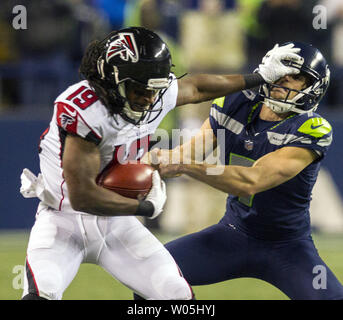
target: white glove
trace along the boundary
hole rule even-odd
[[[30,198],[37,197],[43,202],[49,206],[56,208],[57,202],[49,191],[45,189],[45,187],[42,174],[40,173],[38,177],[29,170],[25,168],[22,173],[20,177],[21,181],[20,193],[26,198]]]
[[[259,73],[263,78],[266,82],[271,83],[275,82],[282,77],[289,74],[297,74],[301,71],[296,68],[290,66],[286,66],[281,60],[290,60],[295,62],[300,65],[302,65],[304,61],[302,57],[296,54],[300,51],[300,48],[295,48],[293,43],[289,44],[281,47],[277,44],[263,57],[262,62],[259,66],[255,71]]]
[[[152,185],[151,189],[144,200],[149,201],[153,204],[154,208],[154,212],[152,216],[148,218],[153,219],[157,217],[158,215],[162,213],[164,205],[166,201],[167,197],[166,191],[166,187],[165,183],[161,178],[157,170],[154,170],[152,176]]]

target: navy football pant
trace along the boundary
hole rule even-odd
[[[316,299],[343,299],[343,287],[318,254],[311,237],[307,236],[302,239],[283,241],[266,241],[253,238],[240,231],[221,222],[199,232],[185,236],[168,243],[166,247],[175,259],[188,283],[193,286],[210,284],[240,277],[250,277],[264,280],[278,288],[291,299],[305,300]]]

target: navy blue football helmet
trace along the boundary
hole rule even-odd
[[[296,53],[302,58],[300,61],[284,60],[283,63],[299,69],[301,74],[303,74],[309,78],[309,86],[302,90],[297,90],[291,89],[275,84],[265,84],[260,87],[259,93],[263,98],[267,106],[277,113],[283,113],[291,111],[299,113],[303,113],[316,110],[321,100],[325,94],[329,85],[330,77],[330,70],[325,58],[318,49],[309,44],[298,42],[289,42],[282,45],[293,43],[295,48],[300,48],[300,52]],[[272,89],[278,87],[288,91],[286,98],[281,100],[279,99],[272,98],[270,94]],[[297,93],[292,99],[287,99],[293,90]]]

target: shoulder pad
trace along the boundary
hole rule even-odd
[[[311,136],[316,138],[320,138],[328,134],[332,131],[332,127],[328,121],[321,117],[312,117],[304,122],[298,129],[297,131]]]

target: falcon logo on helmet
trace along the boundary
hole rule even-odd
[[[108,105],[125,119],[125,120],[134,124],[149,123],[153,122],[159,115],[162,111],[163,105],[163,101],[162,97],[174,79],[171,70],[172,64],[170,51],[166,43],[154,32],[142,27],[131,27],[116,31],[111,33],[97,45],[101,52],[97,60],[97,71],[103,87],[111,101]],[[154,100],[145,110],[139,111],[134,111],[127,96],[127,88],[128,84],[133,84],[140,87],[144,90],[153,90],[155,94]],[[99,97],[104,93],[99,92]]]
[[[117,37],[113,41],[109,43],[109,47],[106,53],[106,62],[108,63],[111,58],[118,55],[122,60],[127,61],[130,59],[134,63],[138,61],[139,59],[138,51],[134,37],[131,33],[118,33]]]

